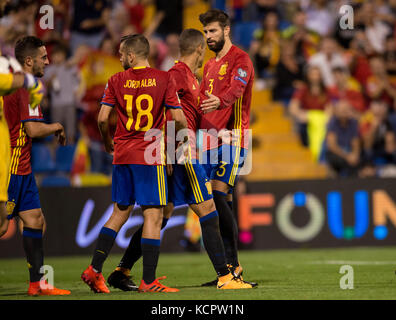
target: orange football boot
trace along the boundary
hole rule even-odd
[[[49,286],[46,282],[46,288],[41,288],[40,284],[40,281],[35,282],[31,282],[29,283],[28,294],[30,296],[41,296],[62,295],[69,295],[71,292],[68,290],[59,289],[55,287],[53,287]]]
[[[177,292],[180,290],[179,289],[167,287],[161,284],[159,281],[160,280],[166,279],[166,275],[155,280],[151,283],[150,284],[146,284],[144,280],[142,280],[138,289],[139,292]]]
[[[103,277],[102,273],[101,273],[94,271],[92,265],[91,265],[82,273],[81,278],[91,289],[93,291],[96,293],[110,293],[110,291],[107,286],[106,286],[104,277]]]

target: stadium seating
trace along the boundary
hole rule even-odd
[[[256,118],[251,127],[253,135],[257,142],[257,147],[253,148],[253,155],[252,172],[245,178],[249,181],[277,180],[288,179],[318,179],[327,177],[327,168],[322,164],[316,162],[313,158],[309,150],[301,145],[298,137],[293,128],[292,120],[285,115],[285,109],[283,105],[277,103],[271,102],[271,95],[268,90],[260,91],[254,90],[252,97],[251,111]]]
[[[33,143],[32,148],[32,168],[33,172],[38,173],[47,173],[54,172],[56,169],[55,162],[51,153],[51,151],[48,146],[44,143]]]
[[[237,23],[233,25],[232,30],[232,39],[234,43],[238,44],[244,48],[242,49],[248,50],[253,39],[253,37],[254,31],[260,28],[260,23],[254,22],[240,22],[242,23]]]
[[[66,146],[59,146],[56,151],[56,170],[60,172],[65,172],[69,173],[71,170],[74,155],[75,149],[75,145],[68,145]]]

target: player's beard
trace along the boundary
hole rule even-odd
[[[42,70],[37,67],[33,66],[32,73],[35,77],[40,78],[42,78],[44,75],[44,69],[42,69]]]
[[[210,45],[207,40],[207,42],[208,48],[212,51],[216,53],[220,52],[223,48],[225,43],[224,33],[223,33],[221,38],[217,41],[211,40],[215,43]]]

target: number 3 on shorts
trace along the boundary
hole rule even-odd
[[[223,161],[219,161],[221,162],[221,164],[218,170],[216,171],[216,175],[220,177],[223,177],[226,171],[225,165],[226,167],[227,163],[228,162]]]

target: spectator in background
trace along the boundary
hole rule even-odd
[[[280,32],[278,28],[279,22],[277,14],[274,12],[268,12],[266,15],[262,23],[262,28],[254,32],[254,39],[251,44],[249,51],[256,68],[256,73],[259,79],[264,79],[268,82],[273,82],[275,68],[279,61],[280,55]]]
[[[337,15],[339,16],[336,16],[336,21],[334,25],[333,26],[332,33],[337,42],[341,47],[345,49],[349,49],[351,44],[351,42],[354,38],[357,31],[359,31],[355,27],[351,29],[347,28],[340,28],[340,23],[343,18],[345,18],[341,15]],[[354,9],[354,13],[358,11],[357,5],[355,4],[351,4],[353,9]],[[354,26],[358,23],[357,19],[357,15],[355,14],[354,15]]]
[[[309,119],[308,112],[312,110],[322,111],[324,113],[329,112],[331,105],[330,97],[327,91],[324,83],[322,79],[320,69],[315,66],[309,66],[306,71],[306,76],[303,85],[295,91],[289,105],[289,112],[296,120],[302,144],[305,146],[309,146],[309,141],[307,127]]]
[[[52,122],[60,122],[65,127],[65,131],[68,137],[68,143],[72,145],[75,141],[76,133],[76,123],[77,93],[79,85],[79,74],[77,66],[70,61],[67,61],[68,49],[60,44],[52,49],[51,65],[47,67],[44,79],[50,94],[50,102]]]
[[[317,45],[320,40],[320,36],[315,32],[311,30],[306,27],[306,15],[304,11],[298,10],[293,17],[293,24],[288,27],[282,31],[282,38],[293,43],[296,49],[295,51],[297,62],[300,66],[304,66],[312,55],[316,53],[317,49]]]
[[[127,8],[126,3],[122,2],[117,2],[119,3],[114,4],[113,8],[110,14],[110,18],[106,22],[106,31],[107,35],[111,37],[114,42],[118,43],[121,35],[124,33],[125,28],[131,26],[133,31],[132,33],[138,33],[134,25],[130,23],[129,12]]]
[[[334,86],[329,88],[330,95],[332,100],[338,100],[342,99],[347,101],[351,107],[350,111],[355,119],[359,119],[362,114],[367,110],[366,102],[364,96],[363,96],[361,87],[357,80],[350,76],[347,68],[343,67],[337,67],[333,69]]]
[[[394,111],[396,107],[395,103],[396,99],[396,84],[395,80],[391,79],[387,73],[385,62],[381,56],[377,55],[370,58],[369,62],[372,75],[368,78],[366,86],[366,93],[371,101],[376,100],[380,100],[387,104]]]
[[[128,23],[129,24],[133,25],[137,33],[142,33],[143,31],[143,26],[142,24],[144,19],[145,13],[145,9],[143,4],[141,0],[124,0],[123,5],[126,10],[127,11],[129,20]]]
[[[358,80],[362,87],[366,87],[368,79],[371,75],[371,69],[369,63],[368,56],[373,55],[374,51],[367,39],[363,31],[357,31],[355,34],[353,39],[350,44],[350,48],[346,54],[347,62],[351,71],[351,75]]]
[[[35,35],[34,21],[35,15],[36,17],[37,3],[32,0],[23,0],[12,4],[10,4],[9,11],[8,15],[1,19],[0,32],[0,48],[3,55],[7,55],[14,56],[14,52],[15,42],[20,38],[27,35]]]
[[[169,34],[166,38],[167,53],[162,62],[160,66],[160,70],[167,71],[174,66],[176,60],[178,60],[180,55],[179,50],[179,35],[177,34]]]
[[[100,108],[100,102],[108,79],[114,74],[123,70],[118,57],[114,55],[115,49],[115,45],[111,38],[105,38],[101,44],[100,50],[90,50],[80,64],[81,84],[83,94],[82,101],[83,113],[79,122],[78,126],[82,136],[88,146],[91,162],[91,171],[100,173],[111,174],[112,166],[112,159],[110,155],[105,152],[99,130],[97,124],[97,119]],[[111,121],[115,123],[115,112],[111,116]]]
[[[359,128],[358,121],[354,119],[350,108],[352,108],[347,100],[339,100],[335,105],[334,110],[334,114],[329,121],[327,128],[326,141],[326,147],[325,158],[327,163],[337,176],[348,177],[357,176],[360,163],[360,156],[361,152],[359,134]]]
[[[336,67],[347,67],[346,62],[343,57],[339,52],[338,46],[334,38],[326,37],[322,39],[320,46],[320,51],[309,58],[309,64],[316,66],[320,69],[323,79],[325,86],[329,88],[335,85],[332,69]]]
[[[396,37],[393,35],[389,35],[386,40],[385,45],[384,60],[386,67],[387,73],[390,77],[395,78],[396,76]]]
[[[367,166],[371,166],[373,165],[377,166],[391,164],[395,164],[396,141],[394,132],[391,124],[388,118],[388,105],[383,101],[379,100],[375,100],[370,103],[370,108],[363,117],[360,124],[360,133],[362,137],[364,152],[364,160]]]
[[[168,49],[165,43],[162,39],[155,36],[151,36],[153,37],[148,38],[150,45],[149,62],[151,67],[159,69],[163,62],[168,52]]]
[[[64,46],[68,47],[70,38],[70,27],[71,19],[70,14],[71,4],[72,0],[67,0],[59,1],[54,0],[50,1],[45,1],[50,3],[54,10],[54,29],[42,29],[40,25],[40,19],[47,13],[38,13],[35,23],[35,30],[36,36],[46,43],[47,51],[51,59],[52,48],[60,43]]]
[[[307,15],[307,19],[306,26],[307,28],[316,32],[322,36],[329,36],[332,32],[334,27],[335,19],[335,14],[332,10],[330,1],[325,0],[311,0],[310,4],[305,11]]]
[[[242,21],[243,19],[243,13],[245,6],[245,0],[232,0],[231,3],[232,12],[231,15],[232,23],[237,23]],[[225,2],[225,0],[222,1]],[[227,10],[222,10],[225,11]]]
[[[301,66],[297,62],[295,58],[295,49],[293,44],[284,40],[282,43],[280,52],[281,52],[280,60],[276,67],[275,72],[275,85],[272,92],[273,98],[275,101],[279,101],[283,102],[285,106],[288,106],[295,89],[297,87],[301,84],[303,77],[303,70]]]
[[[106,22],[110,20],[110,2],[107,0],[73,0],[73,22],[71,28],[71,40],[70,44],[72,53],[82,44],[87,45],[95,49],[98,49],[100,44],[104,37],[105,32]]]
[[[166,1],[160,0],[156,0],[155,3],[156,13],[150,24],[145,32],[146,36],[150,37],[151,35],[155,34],[165,41],[167,35],[172,33],[176,34],[180,34],[183,29],[183,11],[185,4],[189,4],[192,0],[170,0]]]
[[[248,3],[245,7],[243,11],[243,20],[247,22],[260,22],[264,20],[266,16],[269,12],[276,12],[278,16],[280,16],[280,12],[278,6],[278,1],[276,0],[253,0]]]
[[[374,50],[378,53],[383,53],[385,48],[385,40],[387,36],[392,32],[388,25],[381,21],[376,9],[374,2],[370,1],[363,1],[361,9],[361,20],[363,25],[360,27],[363,29],[367,39]]]

